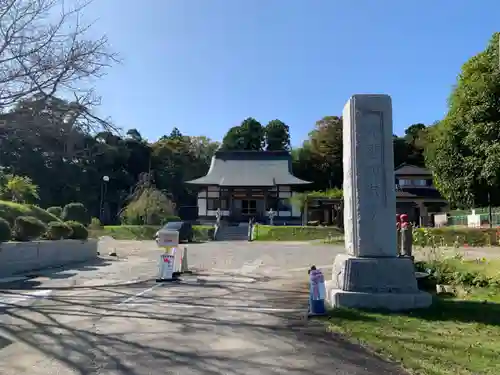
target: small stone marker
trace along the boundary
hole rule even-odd
[[[403,310],[430,306],[432,299],[430,294],[419,291],[412,260],[408,258],[398,257],[394,219],[396,215],[396,199],[394,186],[392,110],[391,98],[387,95],[374,95],[366,94],[352,96],[343,110],[344,216],[344,223],[346,254],[341,254],[336,257],[333,268],[332,279],[328,284],[330,302],[334,307],[373,308],[380,308],[392,310]]]
[[[276,212],[271,208],[267,213],[267,215],[270,221],[270,224],[271,226],[274,225],[274,217],[276,216]]]

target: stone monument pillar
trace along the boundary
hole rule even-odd
[[[418,290],[413,262],[408,258],[398,258],[394,219],[396,215],[396,205],[393,151],[392,106],[389,95],[362,94],[351,97],[343,111],[343,162],[344,226],[346,254],[341,254],[336,257],[333,268],[332,280],[328,284],[328,297],[333,307],[374,308],[397,310],[427,307],[431,304],[431,295]]]

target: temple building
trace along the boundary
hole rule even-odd
[[[291,199],[297,186],[311,183],[293,176],[291,169],[291,154],[286,151],[217,151],[212,159],[210,168],[206,176],[186,182],[190,185],[196,185],[201,189],[198,193],[198,212],[199,220],[215,220],[218,208],[224,220],[231,222],[247,222],[251,218],[263,222],[267,221],[266,213],[272,209],[276,214],[273,222],[301,223],[301,216],[300,207],[296,207],[291,203]]]

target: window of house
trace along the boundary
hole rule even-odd
[[[275,211],[279,210],[278,209],[278,199],[275,197],[268,197],[266,203],[266,211],[268,211],[271,209],[273,209]]]
[[[207,201],[207,210],[217,210],[219,208],[218,205],[219,199],[215,198],[208,198]]]
[[[221,198],[220,203],[220,209],[223,210],[228,210],[229,208],[229,199],[227,198]]]
[[[418,179],[420,180],[413,180],[415,186],[427,186],[427,180],[423,179]]]
[[[222,199],[216,198],[208,198],[207,201],[207,210],[215,210],[219,209],[224,210],[228,210],[229,208],[229,199],[227,198],[220,198]]]
[[[412,180],[406,179],[399,179],[399,183],[398,181],[399,186],[411,186],[412,184]]]

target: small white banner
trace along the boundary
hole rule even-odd
[[[178,245],[179,243],[179,232],[177,231],[161,230],[158,233],[158,240],[157,242],[159,247],[174,247]]]
[[[173,278],[174,266],[175,256],[173,255],[165,254],[161,254],[159,261],[160,262],[159,267],[159,278],[165,280],[170,280]]]

